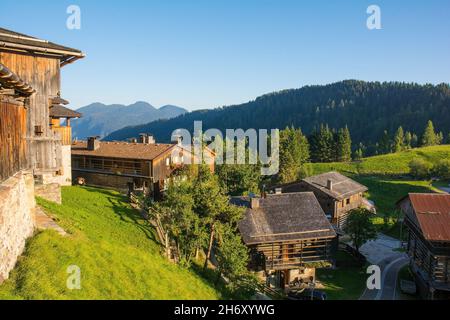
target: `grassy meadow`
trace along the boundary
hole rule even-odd
[[[221,299],[221,294],[204,279],[191,269],[185,269],[167,261],[161,254],[152,229],[126,201],[125,197],[114,191],[84,187],[65,187],[62,192],[64,205],[57,205],[38,198],[38,203],[55,218],[59,225],[70,234],[65,238],[51,230],[38,233],[28,241],[25,253],[20,259],[10,278],[0,286],[0,299],[162,299]],[[78,266],[81,271],[81,290],[69,290],[66,285],[68,277],[67,268],[72,265]]]

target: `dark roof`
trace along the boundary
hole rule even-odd
[[[329,172],[318,175],[309,177],[302,180],[306,183],[321,191],[338,200],[342,200],[354,194],[367,191],[369,189],[361,184],[337,172]],[[328,189],[327,185],[329,180],[333,181],[332,182],[332,190]]]
[[[0,48],[20,49],[33,52],[37,52],[47,54],[56,54],[61,56],[62,60],[66,60],[71,57],[84,57],[84,54],[80,50],[64,46],[34,37],[23,34],[2,28],[0,28]]]
[[[55,118],[79,118],[83,115],[82,114],[70,109],[65,107],[61,105],[52,105],[50,108],[50,117]]]
[[[323,238],[331,238],[337,236],[333,229],[315,196],[312,192],[301,192],[297,193],[289,193],[273,195],[267,195],[267,198],[260,198],[259,208],[251,209],[250,204],[251,199],[247,197],[233,197],[230,202],[236,205],[247,207],[245,217],[239,222],[239,229],[244,241],[247,245],[276,242],[302,240],[300,239]]]
[[[0,63],[0,87],[2,88],[13,89],[23,96],[29,96],[35,92],[35,91],[30,85],[23,81],[20,77],[10,70],[4,65]]]
[[[147,160],[152,160],[175,147],[177,144],[147,144],[139,143],[117,142],[107,142],[99,141],[100,144],[98,150],[88,150],[86,140],[72,143],[72,155],[79,155],[112,158],[128,159]]]
[[[415,218],[418,223],[424,237],[427,241],[450,241],[450,194],[430,194],[432,193],[424,194],[410,193],[407,198],[410,200],[414,212]]]

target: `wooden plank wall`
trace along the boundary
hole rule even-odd
[[[57,135],[52,131],[49,125],[50,121],[49,114],[49,97],[56,96],[60,89],[60,61],[56,58],[50,58],[25,54],[0,51],[0,62],[6,66],[34,88],[37,92],[30,97],[28,114],[27,133],[29,144],[29,155],[31,167],[39,172],[40,170],[45,171],[59,170],[61,163],[61,154],[60,156],[61,143],[58,139]],[[39,137],[35,133],[35,125],[40,125],[44,131]]]
[[[28,167],[27,156],[26,131],[26,123],[27,111],[21,103],[11,101],[6,97],[0,95],[0,182],[5,180],[19,171]]]

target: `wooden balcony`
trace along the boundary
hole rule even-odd
[[[70,145],[72,144],[71,127],[62,126],[58,127],[54,127],[56,126],[52,127],[53,131],[58,134],[61,139],[62,143],[62,145]]]

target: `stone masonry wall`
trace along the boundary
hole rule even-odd
[[[26,171],[22,171],[0,184],[0,283],[7,279],[10,271],[14,268],[18,258],[22,253],[25,247],[25,243],[27,238],[33,235],[35,227],[34,210],[35,212],[34,183],[34,178],[31,172]]]

